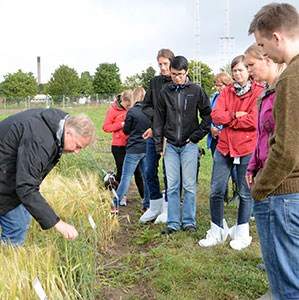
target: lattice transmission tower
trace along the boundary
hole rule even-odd
[[[221,66],[225,66],[230,63],[233,58],[235,55],[235,37],[231,36],[230,34],[229,25],[230,11],[229,0],[226,0],[225,15],[225,24],[224,29],[225,27],[224,35],[220,37],[219,38],[219,42],[220,62]]]
[[[201,85],[201,71],[200,52],[200,29],[199,4],[199,0],[194,0],[194,61],[193,74],[194,74],[193,78],[193,82],[197,84]]]

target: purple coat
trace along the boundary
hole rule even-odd
[[[275,97],[275,89],[266,89],[261,95],[259,99],[261,101],[259,107],[258,121],[257,128],[257,138],[256,145],[248,166],[246,175],[252,174],[254,177],[260,169],[264,167],[267,157],[268,159],[269,147],[269,138],[273,135],[275,127],[275,122],[272,111],[274,101]]]

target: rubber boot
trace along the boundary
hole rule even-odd
[[[162,208],[160,213],[156,219],[154,223],[154,224],[167,223],[168,209],[168,201],[167,203],[164,199],[162,206]]]
[[[229,235],[231,236],[232,240],[230,243],[231,248],[232,248],[235,250],[241,250],[247,247],[251,244],[252,238],[249,234],[249,223],[244,223],[246,224],[236,225],[229,229]]]
[[[227,224],[225,220],[223,220],[223,228],[222,228],[215,224],[211,221],[211,226],[210,230],[207,231],[206,238],[199,241],[198,244],[202,247],[207,247],[214,246],[220,243],[224,243],[226,241],[228,234],[228,228]]]
[[[157,218],[157,217],[160,213],[164,199],[163,196],[162,198],[154,200],[150,200],[150,206],[148,210],[140,217],[139,221],[142,223],[144,223],[152,221]]]

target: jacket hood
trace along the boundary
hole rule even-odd
[[[112,108],[120,111],[126,110],[123,108],[125,107],[122,107],[119,103],[118,104],[116,100],[114,103],[113,101]]]

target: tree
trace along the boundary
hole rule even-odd
[[[129,77],[126,77],[126,78],[123,84],[123,89],[126,90],[132,90],[138,87],[142,86],[140,75],[141,74],[136,74]]]
[[[111,64],[107,63],[101,63],[97,68],[94,77],[93,84],[94,92],[98,94],[110,94],[108,95],[120,93],[122,90],[122,86],[119,71],[119,69],[115,63]]]
[[[144,71],[142,71],[142,73],[140,77],[142,86],[146,91],[149,86],[150,80],[154,77],[156,72],[154,68],[150,66],[151,67],[149,67]]]
[[[65,65],[61,65],[58,69],[56,69],[47,85],[47,90],[50,95],[53,95],[60,96],[64,95],[68,97],[72,97],[78,95],[80,87],[78,74],[77,73],[74,68],[69,68],[69,67]]]
[[[82,95],[87,96],[92,94],[93,92],[93,78],[88,71],[86,71],[81,73],[81,76],[79,80],[79,93]]]
[[[207,65],[201,62],[200,64],[201,78],[201,85],[203,89],[204,89],[208,96],[211,96],[214,90],[214,84],[213,80],[214,76],[212,69]],[[193,60],[189,62],[189,75],[191,79],[192,81],[194,77],[193,71],[194,65],[195,64]]]
[[[4,76],[4,80],[0,85],[0,94],[5,97],[7,98],[16,99],[19,101],[18,102],[29,96],[31,98],[37,94],[38,92],[38,85],[33,73],[29,72],[30,73],[25,73],[21,70],[18,70],[18,72],[12,74],[10,73]]]

